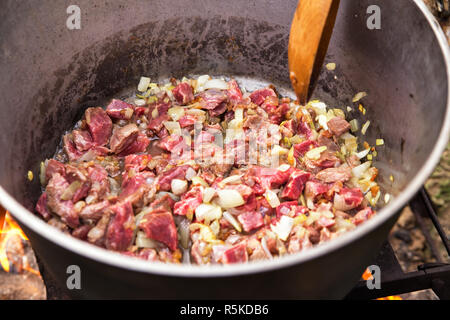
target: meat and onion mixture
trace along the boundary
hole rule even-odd
[[[73,236],[103,248],[146,260],[173,263],[228,264],[274,258],[301,251],[337,237],[363,223],[375,214],[374,208],[381,194],[376,181],[378,170],[370,164],[377,151],[366,142],[359,144],[354,133],[360,129],[356,120],[346,121],[346,111],[329,108],[318,100],[303,106],[278,95],[274,86],[250,92],[243,90],[236,81],[201,76],[194,79],[171,80],[165,84],[152,83],[149,78],[142,77],[135,95],[125,101],[113,99],[106,108],[89,108],[75,127],[62,138],[62,146],[53,158],[41,163],[40,180],[44,190],[35,209],[48,223]]]

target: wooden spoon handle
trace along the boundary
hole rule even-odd
[[[294,16],[290,34],[289,47],[289,62],[290,78],[295,92],[301,104],[306,104],[310,99],[324,61],[335,23],[340,0],[300,0]]]

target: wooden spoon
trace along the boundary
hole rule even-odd
[[[340,0],[300,0],[293,19],[290,35],[288,54],[289,54],[289,63],[290,77],[292,85],[300,103],[305,105],[310,99],[324,61],[336,19],[339,6]]]

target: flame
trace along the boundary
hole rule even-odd
[[[368,269],[366,269],[362,276],[362,279],[366,281],[368,280],[372,280],[373,278],[373,276],[370,270]]]
[[[28,238],[16,222],[12,218],[8,211],[0,210],[0,264],[4,271],[9,272],[10,270],[10,263],[8,259],[6,245],[9,238],[15,235],[28,242]],[[23,269],[31,273],[39,275],[39,271],[36,270],[30,267],[26,257],[22,257],[23,261]],[[3,212],[4,216],[2,218],[1,215]]]
[[[387,300],[392,301],[397,300],[395,301],[399,300],[397,301],[404,300],[399,296],[387,296],[389,297],[380,298],[376,300]]]

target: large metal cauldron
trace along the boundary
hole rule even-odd
[[[105,100],[136,84],[142,74],[156,79],[191,74],[231,75],[236,77],[251,90],[254,84],[271,83],[289,89],[287,50],[290,23],[297,1],[239,0],[166,1],[156,0],[75,1],[81,10],[81,30],[69,30],[66,25],[68,1],[43,0],[38,2],[32,1],[3,0],[0,5],[0,129],[0,201],[20,223],[29,237],[35,250],[55,278],[65,286],[68,265],[79,265],[82,276],[82,290],[72,291],[73,297],[97,298],[341,298],[349,291],[375,256],[397,217],[397,213],[419,188],[435,166],[448,140],[450,120],[449,106],[449,55],[446,41],[436,22],[421,1],[361,0],[341,1],[341,7],[327,60],[338,64],[336,73],[324,72],[319,82],[315,95],[334,107],[345,108],[358,90],[370,93],[364,104],[368,111],[365,117],[356,112],[362,121],[369,118],[373,122],[365,140],[372,142],[382,136],[386,143],[376,162],[381,171],[380,184],[396,198],[373,219],[353,232],[319,247],[282,259],[252,264],[221,267],[205,267],[150,264],[100,249],[62,234],[31,213],[41,189],[36,178],[31,184],[25,177],[28,170],[37,172],[41,160],[52,156],[64,131],[71,127],[87,107],[101,105]],[[378,5],[381,10],[381,30],[368,30],[367,23],[369,5]],[[393,184],[388,177],[392,174],[396,177]]]

